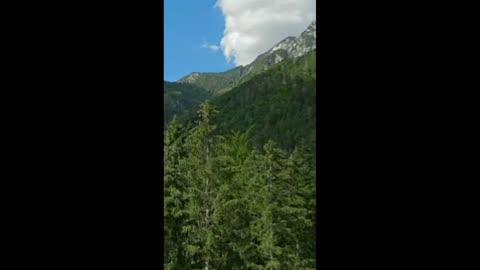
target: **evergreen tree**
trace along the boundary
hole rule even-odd
[[[184,209],[186,204],[185,195],[187,192],[187,183],[180,165],[184,149],[183,148],[182,127],[175,117],[165,134],[164,147],[164,224],[165,228],[164,233],[164,242],[165,248],[164,255],[165,269],[180,269],[184,267],[184,257],[182,244],[184,240],[182,233],[182,228],[185,217]]]
[[[213,106],[206,102],[200,105],[198,123],[190,128],[182,127],[175,116],[165,132],[164,150],[165,230],[165,269],[200,269],[204,270],[223,269],[265,269],[298,270],[315,269],[315,221],[316,215],[315,192],[315,166],[314,152],[302,144],[289,153],[279,148],[271,140],[266,144],[261,153],[252,147],[249,137],[252,127],[245,132],[233,132],[225,137],[215,133],[214,118],[217,112]]]
[[[201,104],[199,112],[200,120],[197,126],[192,129],[186,141],[186,146],[188,151],[185,163],[187,170],[185,171],[187,179],[191,185],[188,191],[189,204],[187,209],[188,215],[188,220],[184,230],[188,236],[187,238],[188,242],[186,250],[187,255],[191,258],[190,263],[190,269],[216,269],[213,261],[217,258],[214,249],[215,238],[212,220],[212,215],[214,214],[213,201],[218,182],[217,175],[214,170],[215,160],[215,138],[212,134],[216,126],[212,125],[212,118],[216,112],[212,105],[206,102]]]
[[[244,133],[234,132],[230,136],[220,137],[217,173],[221,180],[218,191],[214,202],[216,211],[214,217],[214,221],[217,225],[217,229],[216,233],[218,237],[217,246],[219,253],[223,259],[219,269],[243,269],[246,264],[242,251],[251,246],[251,238],[248,237],[248,228],[251,221],[246,205],[249,203],[244,195],[246,191],[245,179],[242,178],[242,170],[245,161],[249,155],[248,140],[249,131]]]

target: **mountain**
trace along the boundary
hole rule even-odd
[[[164,93],[164,129],[170,121],[174,115],[181,115],[186,112],[193,110],[202,102],[211,96],[207,91],[202,88],[198,87],[194,85],[182,83],[168,82],[164,81],[163,89]]]
[[[165,111],[166,122],[171,120],[174,114],[178,115],[182,123],[197,121],[197,107],[202,101],[209,100],[218,110],[218,134],[236,131],[244,132],[252,126],[251,133],[251,141],[253,145],[260,147],[271,139],[278,143],[281,148],[291,150],[301,141],[311,148],[315,148],[316,103],[316,24],[314,20],[307,29],[298,37],[287,37],[269,50],[256,58],[254,62],[246,66],[242,66],[220,73],[193,73],[183,78],[176,83],[170,83],[166,84]]]
[[[298,38],[287,38],[257,58],[254,63],[245,67],[239,67],[223,73],[194,73],[179,83],[164,83],[166,119],[174,114],[180,115],[179,121],[171,121],[164,133],[164,234],[165,238],[164,269],[316,269],[316,183],[316,70],[315,23]]]
[[[316,50],[302,56],[284,61],[273,67],[269,70],[254,77],[223,95],[213,98],[212,102],[219,112],[218,117],[218,129],[220,133],[227,133],[235,130],[243,132],[253,125],[250,137],[254,146],[261,146],[271,139],[284,149],[289,150],[293,149],[300,141],[315,149],[316,111]]]
[[[234,131],[245,132],[252,126],[250,134],[252,145],[259,147],[263,145],[270,139],[274,141],[282,148],[286,150],[292,150],[297,144],[301,142],[315,150],[316,137],[316,49],[300,57],[286,60],[274,65],[268,70],[253,77],[247,81],[235,87],[222,95],[209,97],[210,101],[220,113],[216,116],[217,130],[218,134],[225,134]],[[198,121],[198,116],[194,110],[183,114],[183,120],[194,122]]]
[[[224,72],[216,73],[204,73],[194,72],[180,79],[178,82],[192,84],[205,89],[215,95],[222,94],[230,90],[234,87],[248,80],[254,76],[263,72],[283,60],[288,59],[296,58],[316,49],[316,21],[313,21],[303,33],[297,37],[288,37],[281,41],[268,51],[260,55],[251,63],[245,66],[240,66]]]

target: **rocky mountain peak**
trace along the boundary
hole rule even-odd
[[[180,79],[178,82],[181,82],[195,84],[210,91],[215,93],[227,91],[233,87],[253,76],[268,69],[272,66],[286,59],[297,58],[302,56],[311,51],[316,50],[316,22],[315,20],[297,37],[287,37],[278,43],[266,52],[260,55],[251,63],[245,66],[240,66],[225,72],[219,73],[200,73],[194,72]]]

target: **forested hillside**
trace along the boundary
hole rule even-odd
[[[288,37],[263,54],[258,56],[252,64],[235,68],[221,73],[193,73],[181,79],[179,83],[164,83],[164,238],[164,268],[171,270],[195,269],[210,270],[247,270],[307,270],[316,269],[316,94],[316,26],[314,21],[298,38]]]
[[[226,133],[233,131],[244,132],[251,128],[251,140],[252,146],[261,148],[269,140],[273,140],[278,143],[281,148],[289,151],[293,149],[297,143],[301,142],[314,150],[316,146],[316,50],[301,57],[280,62],[269,70],[254,77],[222,95],[210,97],[211,101],[220,112],[218,116],[218,127],[217,132]],[[194,122],[199,119],[194,110],[180,114],[182,122],[189,121]]]
[[[196,110],[198,105],[205,100],[210,96],[208,92],[201,88],[190,84],[178,83],[164,82],[163,86],[164,96],[164,128],[172,119],[174,115],[183,114],[191,110]]]
[[[191,84],[207,89],[210,93],[215,94],[220,94],[230,89],[234,86],[238,84],[243,77],[246,71],[245,67],[241,66],[228,70],[224,72],[215,72],[193,73],[179,80],[178,82]]]
[[[221,132],[227,132],[233,130],[244,132],[250,127],[254,126],[251,133],[253,145],[260,146],[271,140],[276,141],[283,149],[292,150],[296,144],[303,141],[307,145],[313,149],[315,148],[316,112],[316,53],[314,51],[301,57],[281,62],[267,71],[256,76],[221,96],[215,98],[211,101],[220,110],[218,123],[218,127]]]
[[[253,150],[250,146],[248,133],[235,133],[225,136],[215,133],[216,119],[216,110],[207,103],[201,105],[199,123],[191,129],[185,129],[175,119],[166,131],[164,145],[164,204],[165,240],[164,263],[165,269],[278,269],[286,270],[305,269],[316,269],[316,237],[315,233],[316,215],[315,161],[310,150],[298,144],[292,152],[288,153],[280,149],[271,141],[265,144],[262,151]]]
[[[239,66],[224,72],[212,73],[194,72],[180,79],[178,82],[189,83],[201,87],[205,89],[214,95],[220,95],[247,81],[253,77],[267,70],[276,64],[286,59],[293,59],[304,55],[316,49],[316,23],[314,20],[303,33],[297,37],[287,37],[269,50],[259,56],[251,63],[245,66]]]

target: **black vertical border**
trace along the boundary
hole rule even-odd
[[[36,267],[45,267],[49,269],[92,268],[115,269],[163,269],[163,77],[163,1],[122,1],[118,0],[47,3],[23,3],[13,9],[5,9],[8,13],[19,12],[9,25],[18,36],[6,39],[19,43],[7,52],[18,66],[9,65],[9,69],[19,73],[14,82],[19,89],[4,88],[18,97],[5,99],[9,103],[18,100],[8,117],[17,116],[18,127],[11,129],[24,137],[16,135],[17,142],[10,142],[18,156],[19,168],[14,172],[20,179],[6,181],[16,184],[17,188],[3,189],[10,193],[18,189],[18,193],[8,206],[15,209],[16,232],[9,231],[18,247],[14,251],[21,256],[14,264],[32,263]]]

